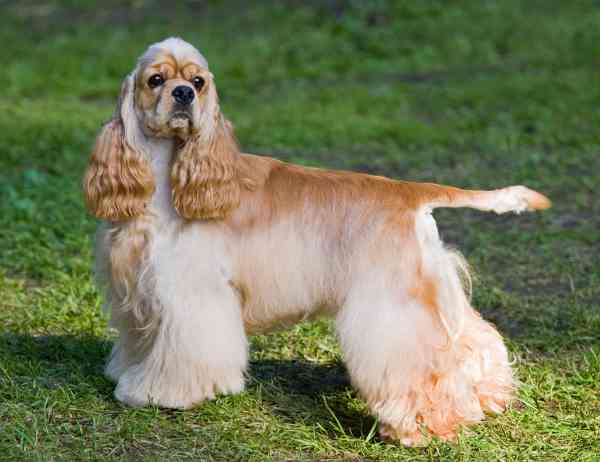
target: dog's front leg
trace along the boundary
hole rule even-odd
[[[164,407],[186,409],[216,395],[241,392],[244,385],[244,372],[247,365],[247,340],[244,332],[239,301],[219,267],[205,263],[189,268],[176,268],[163,265],[156,277],[153,293],[147,294],[146,302],[152,304],[158,318],[152,333],[140,332],[140,345],[148,341],[148,346],[141,349],[141,359],[125,369],[118,379],[115,395],[117,399],[129,405],[140,406],[151,403]],[[150,337],[144,341],[143,335]]]

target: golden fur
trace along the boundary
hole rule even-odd
[[[97,217],[108,220],[116,221],[139,216],[144,213],[146,204],[154,190],[154,182],[149,163],[142,154],[130,145],[124,137],[124,130],[120,110],[117,117],[106,124],[98,136],[84,179],[85,200],[88,207]]]
[[[171,173],[171,178],[174,206],[180,215],[188,220],[199,219],[224,219],[229,211],[238,206],[240,202],[240,172],[236,165],[238,158],[237,145],[224,120],[221,116],[216,125],[214,136],[205,142],[200,135],[194,136],[185,143],[178,154]]]
[[[205,59],[195,48],[179,39],[169,39],[151,46],[125,81],[116,116],[101,130],[84,179],[85,198],[91,212],[106,222],[99,227],[96,256],[100,283],[105,287],[113,324],[121,333],[107,367],[107,374],[117,382],[116,397],[132,406],[154,403],[167,407],[188,408],[221,393],[234,393],[242,390],[247,362],[247,334],[264,331],[321,315],[333,315],[351,380],[381,422],[381,435],[411,445],[424,443],[424,432],[451,439],[461,425],[481,420],[485,412],[502,412],[515,389],[507,353],[499,334],[474,311],[469,302],[470,281],[465,260],[442,245],[431,212],[435,207],[471,207],[499,213],[549,208],[550,202],[542,195],[519,185],[492,191],[468,191],[440,185],[399,181],[356,173],[323,170],[288,164],[271,158],[240,153],[230,124],[220,112],[215,84]],[[178,85],[194,89],[194,102],[183,108],[171,96]],[[148,82],[158,73],[165,81],[157,87]],[[202,77],[202,87],[192,82]]]

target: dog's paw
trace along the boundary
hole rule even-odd
[[[217,395],[234,394],[242,392],[244,388],[244,377],[242,371],[220,371],[212,374],[204,373],[177,377],[175,376],[152,378],[148,376],[140,376],[135,367],[121,375],[114,393],[117,400],[133,407],[141,407],[152,404],[163,408],[188,409],[198,406],[205,401],[214,399]]]
[[[398,442],[404,446],[409,447],[426,447],[429,443],[428,438],[418,429],[415,431],[410,433],[404,432],[387,423],[381,423],[379,429],[380,438],[384,441],[391,442]]]

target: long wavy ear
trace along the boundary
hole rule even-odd
[[[85,200],[89,209],[96,217],[112,221],[126,220],[143,214],[147,203],[155,187],[151,167],[135,141],[140,137],[134,107],[134,74],[130,74],[125,80],[122,87],[118,105],[112,120],[105,124],[98,135],[83,181]]]
[[[240,181],[238,169],[239,159],[239,152],[231,124],[224,118],[220,111],[216,91],[211,77],[207,85],[203,110],[200,126],[200,133],[189,138],[178,152],[171,173],[173,204],[179,215],[186,219],[222,219],[234,208],[240,204]]]

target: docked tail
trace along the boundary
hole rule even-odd
[[[524,186],[511,186],[496,190],[485,191],[465,190],[457,188],[432,184],[422,184],[423,190],[421,205],[428,208],[433,209],[442,207],[457,208],[463,207],[472,208],[484,211],[493,211],[499,214],[510,212],[519,213],[525,211],[543,210],[551,207],[551,201],[543,195]]]

